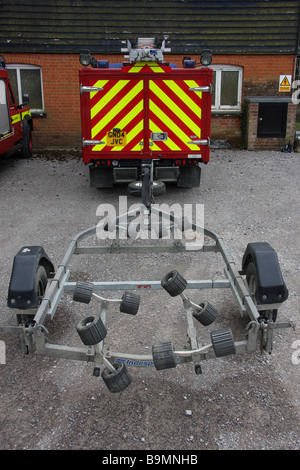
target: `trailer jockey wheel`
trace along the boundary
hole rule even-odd
[[[229,328],[223,328],[225,329],[216,330],[211,333],[211,339],[214,350],[217,357],[221,357],[234,354],[236,353],[234,341],[231,329]]]
[[[80,302],[88,304],[90,301],[92,297],[93,287],[93,283],[82,281],[77,281],[73,296],[73,300],[79,302]]]
[[[99,343],[106,337],[107,331],[105,326],[100,317],[95,315],[90,315],[92,316],[87,317],[81,321],[77,324],[76,329],[82,341],[85,345],[90,346],[95,345]]]
[[[136,315],[138,311],[140,303],[140,296],[136,294],[128,292],[125,292],[122,297],[122,301],[120,305],[120,312],[133,315]]]
[[[136,182],[129,183],[128,188],[128,192],[133,196],[141,197],[142,193],[142,182],[140,182],[136,181]],[[164,194],[166,190],[166,186],[164,182],[160,181],[153,181],[152,186],[153,197],[158,196]]]
[[[104,369],[101,375],[105,383],[109,390],[113,393],[121,392],[122,391],[129,386],[132,380],[130,376],[124,363],[114,363],[115,371],[112,371],[107,368]]]
[[[175,368],[177,364],[176,359],[174,355],[174,350],[173,346],[171,342],[166,342],[157,345],[153,345],[152,349],[152,353],[154,365],[157,370],[162,370],[170,368]]]
[[[203,303],[199,304],[200,309],[195,308],[194,306],[193,314],[194,318],[198,321],[204,326],[207,326],[211,324],[216,320],[218,313],[218,311],[208,302]]]
[[[250,262],[246,267],[246,279],[251,297],[254,303],[257,304],[255,297],[255,294],[257,286],[257,274],[254,262]],[[278,310],[277,309],[273,309],[271,310],[263,310],[259,311],[260,319],[259,317],[259,322],[268,322],[266,321],[271,320],[275,323],[276,322]]]
[[[182,293],[185,289],[187,285],[187,281],[177,272],[179,271],[174,270],[165,275],[161,282],[162,287],[170,294],[170,296],[174,297]]]

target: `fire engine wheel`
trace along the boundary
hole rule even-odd
[[[225,329],[216,330],[211,333],[211,339],[214,350],[217,357],[221,357],[234,354],[236,353],[232,332],[230,328],[223,328]]]
[[[174,297],[182,293],[185,289],[187,285],[187,281],[177,272],[179,271],[174,270],[165,275],[161,282],[162,287],[170,294],[170,296]]]
[[[92,297],[93,288],[93,284],[89,282],[81,281],[77,281],[75,289],[73,295],[73,300],[79,302],[86,303],[87,305],[90,301]]]
[[[95,345],[99,343],[106,337],[107,331],[105,326],[102,321],[100,317],[95,315],[90,315],[92,316],[87,317],[81,321],[77,324],[76,329],[82,341],[85,345],[90,346]]]
[[[35,291],[38,297],[38,303],[37,307],[40,305],[46,290],[47,282],[48,282],[47,275],[45,268],[43,266],[39,265],[36,271],[35,278]],[[33,319],[35,314],[25,314],[26,310],[24,310],[24,314],[18,314],[16,315],[18,324],[26,324],[30,323]]]
[[[104,369],[101,375],[105,383],[109,390],[113,393],[117,393],[122,391],[127,388],[130,384],[132,380],[130,376],[124,363],[114,363],[113,365],[116,371],[112,371],[107,368]]]
[[[255,293],[257,286],[257,274],[256,270],[255,265],[252,261],[247,265],[246,270],[246,279],[248,286],[249,292],[251,296],[254,303],[257,304],[255,297]],[[274,309],[270,310],[263,310],[259,311],[260,319],[259,317],[259,322],[266,322],[269,320],[273,321],[275,323],[277,319],[277,315],[278,311],[277,309]]]
[[[174,355],[174,351],[173,344],[170,342],[165,342],[157,345],[153,345],[152,348],[152,353],[154,365],[157,371],[158,370],[162,370],[170,368],[175,368],[177,364],[176,359]]]
[[[139,197],[142,195],[142,182],[138,181],[130,183],[129,182],[128,189],[129,193],[134,196]],[[161,181],[153,181],[152,189],[153,193],[153,196],[157,196],[161,195],[165,193],[166,189],[165,183]]]
[[[211,324],[216,320],[218,313],[218,311],[208,302],[203,303],[199,304],[200,309],[197,309],[195,306],[193,310],[193,315],[196,320],[200,322],[203,326],[207,326]]]
[[[28,122],[24,119],[23,124],[23,133],[22,146],[21,153],[23,158],[31,158],[32,156],[32,135],[31,128]]]
[[[122,301],[120,305],[120,312],[132,315],[136,315],[138,311],[140,303],[140,296],[134,293],[126,292],[125,292],[122,297]]]

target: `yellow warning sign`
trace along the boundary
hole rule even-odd
[[[279,84],[279,92],[287,92],[291,91],[291,80],[292,76],[290,75],[280,75]]]

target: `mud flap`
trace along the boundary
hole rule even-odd
[[[112,188],[113,186],[113,172],[112,168],[100,168],[92,166],[89,167],[90,177],[90,187],[95,187],[100,189],[107,188]]]
[[[41,246],[28,246],[26,247],[22,247],[14,258],[12,271],[8,291],[8,300],[7,304],[9,308],[20,309],[31,309],[37,307],[38,302],[38,298],[35,287],[35,277],[38,266],[40,265],[45,268],[48,278],[54,278],[54,267],[50,259]]]
[[[283,279],[276,251],[266,242],[256,242],[248,244],[242,260],[242,273],[245,273],[248,265],[252,262],[254,263],[256,274],[256,285],[255,298],[258,304],[275,304],[284,302],[288,297],[288,290]]]
[[[201,168],[198,166],[181,166],[180,168],[180,172],[179,177],[177,183],[177,187],[183,187],[187,188],[198,187],[200,186]]]

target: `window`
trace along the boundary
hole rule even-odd
[[[219,112],[225,111],[228,112],[241,110],[242,75],[242,68],[228,65],[219,65],[210,67],[214,69],[212,88],[212,110]]]
[[[21,64],[7,64],[8,73],[13,90],[15,94],[17,103],[20,104],[22,103],[22,97],[23,93],[28,93],[29,97],[29,104],[31,111],[36,112],[43,112],[44,108],[43,96],[42,75],[42,71],[40,67],[31,65]]]

